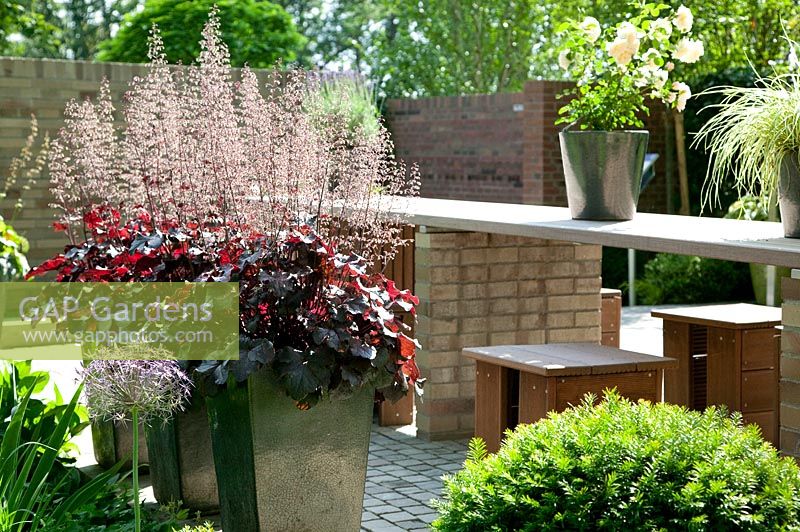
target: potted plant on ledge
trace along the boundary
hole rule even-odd
[[[559,30],[566,33],[567,40],[559,56],[559,64],[577,83],[559,97],[570,96],[570,101],[559,110],[560,117],[555,124],[568,124],[559,134],[569,207],[573,219],[606,220],[631,220],[635,214],[649,134],[643,127],[642,115],[648,114],[647,99],[661,101],[682,111],[691,95],[690,88],[684,83],[670,79],[676,62],[694,63],[704,54],[702,41],[690,38],[693,21],[691,11],[683,5],[673,13],[668,5],[636,3],[637,13],[623,22],[603,29],[595,18],[587,17],[582,21],[568,21]]]
[[[703,208],[712,203],[719,204],[719,189],[728,179],[732,171],[734,178],[733,183],[740,197],[754,196],[763,198],[766,205],[773,205],[777,194],[785,237],[800,238],[800,118],[800,71],[759,78],[754,87],[715,87],[705,93],[721,95],[724,99],[715,106],[717,113],[704,124],[692,144],[705,148],[710,154],[710,161],[703,191]],[[795,47],[796,43],[790,41],[790,46]]]

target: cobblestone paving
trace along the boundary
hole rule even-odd
[[[467,441],[427,442],[416,438],[414,426],[396,427],[374,427],[372,432],[362,520],[362,532],[414,531],[430,529],[428,525],[437,517],[430,500],[440,498],[442,486],[441,476],[462,468],[467,446]]]

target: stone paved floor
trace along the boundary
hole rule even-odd
[[[441,495],[442,475],[456,471],[462,467],[466,452],[467,444],[466,440],[457,441],[427,442],[416,438],[414,426],[396,427],[379,427],[375,425],[372,433],[362,521],[362,532],[427,530],[437,514],[429,502]]]

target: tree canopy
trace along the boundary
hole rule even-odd
[[[232,66],[241,66],[247,64],[254,69],[272,67],[277,60],[294,61],[303,47],[305,39],[297,30],[291,16],[281,6],[267,1],[255,0],[146,0],[142,10],[128,14],[115,36],[101,44],[97,59],[107,61],[134,62],[148,62],[148,37],[153,24],[157,24],[164,41],[166,56],[169,62],[189,64],[198,57],[200,50],[199,37],[213,5],[218,6],[222,38],[229,48]]]

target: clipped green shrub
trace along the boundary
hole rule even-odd
[[[666,254],[659,254],[644,266],[644,276],[636,281],[637,299],[643,305],[711,303],[738,300],[753,300],[753,294],[748,265],[743,263],[737,263],[693,256]]]
[[[500,531],[711,530],[796,530],[800,525],[800,471],[791,458],[780,458],[774,448],[762,440],[755,426],[742,427],[740,414],[728,415],[712,407],[701,413],[670,404],[633,403],[610,391],[596,407],[591,396],[578,406],[530,425],[521,425],[508,437],[497,454],[487,456],[481,440],[473,440],[464,469],[445,479],[445,500],[437,502],[440,513],[432,528],[442,531]]]

